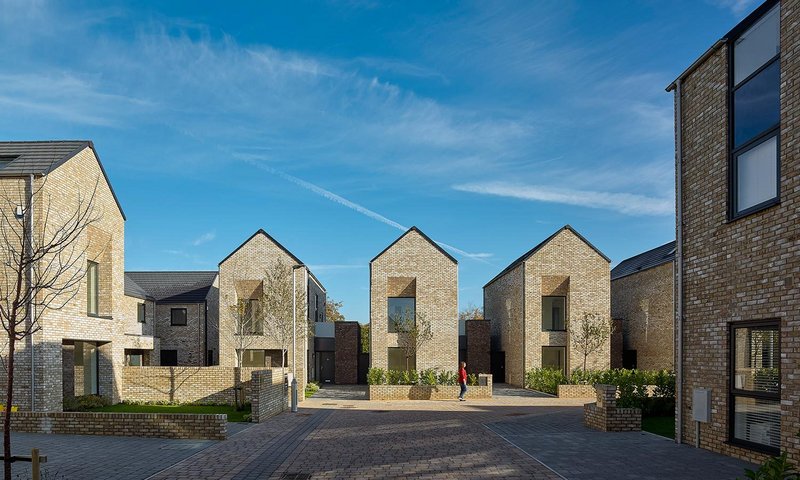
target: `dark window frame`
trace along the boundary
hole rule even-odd
[[[736,85],[734,80],[735,42],[779,2],[776,0],[763,5],[741,23],[729,34],[727,44],[728,83],[727,94],[727,137],[728,167],[727,220],[731,222],[780,204],[781,192],[781,179],[780,116],[777,124],[773,125],[737,147],[735,146],[734,131],[734,96],[736,91],[775,62],[780,65],[781,52],[774,56]],[[776,136],[776,191],[774,197],[740,211],[738,209],[738,166],[737,157],[773,136]]]
[[[541,348],[542,369],[546,368],[543,363],[545,349],[559,349],[563,350],[564,354],[564,364],[562,370],[566,376],[568,370],[567,361],[567,350],[566,346],[550,345],[542,345]]]
[[[178,366],[179,362],[178,350],[176,349],[161,349],[159,353],[159,362],[160,366]],[[164,352],[175,352],[175,365],[164,365],[163,360]]]
[[[145,324],[146,322],[146,310],[147,310],[145,301],[137,304],[137,322],[140,323]],[[139,309],[141,306],[141,317],[139,314]]]
[[[567,295],[542,295],[542,332],[567,332]],[[564,329],[554,329],[556,328],[546,329],[544,327],[544,311],[543,307],[545,298],[564,298],[564,304],[563,321]]]
[[[773,455],[780,455],[780,449],[741,439],[735,437],[735,397],[751,398],[759,400],[775,400],[780,408],[780,389],[782,382],[779,384],[778,393],[773,393],[743,390],[735,388],[736,369],[735,344],[735,330],[741,328],[753,328],[776,327],[778,334],[777,348],[778,368],[778,378],[781,379],[781,330],[780,319],[776,318],[769,319],[729,322],[728,335],[729,362],[728,377],[728,443],[752,450]]]
[[[170,308],[170,326],[188,326],[188,309],[183,307],[177,308]],[[184,323],[175,323],[174,316],[174,311],[181,311],[181,309],[184,313]]]

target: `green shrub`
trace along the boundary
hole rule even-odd
[[[473,386],[478,386],[479,382],[478,381],[478,375],[476,374],[469,374],[467,378],[467,381],[468,385]]]
[[[635,370],[618,370],[618,377],[615,382],[618,388],[619,394],[617,405],[622,408],[638,408],[643,409],[648,397],[648,393],[647,386],[648,386],[647,375]]]
[[[655,386],[653,393],[653,396],[661,398],[670,398],[674,399],[676,394],[675,373],[668,370],[662,370],[655,373],[651,384]]]
[[[432,386],[437,384],[437,372],[433,369],[426,369],[420,373],[420,383],[423,385],[428,385]]]
[[[308,398],[312,396],[316,393],[317,393],[320,387],[318,383],[316,382],[310,382],[306,385],[305,389],[305,393],[304,391],[305,398]]]
[[[525,379],[525,387],[531,389],[552,394],[557,394],[557,385],[568,384],[568,380],[562,371],[557,369],[535,368],[526,372]]]
[[[387,378],[386,371],[381,368],[371,368],[368,370],[367,381],[369,385],[385,385],[387,382]]]
[[[788,460],[787,453],[784,453],[777,457],[773,457],[768,459],[756,470],[745,469],[745,478],[753,480],[795,480],[800,479],[800,476],[793,466]]]
[[[76,411],[74,412],[88,411],[95,408],[105,407],[111,405],[110,400],[105,397],[98,395],[82,395],[84,396],[70,397],[64,397],[63,407],[64,411]]]
[[[402,385],[404,371],[396,370],[388,370],[386,373],[387,383],[390,385]]]
[[[455,372],[447,371],[443,371],[438,374],[437,379],[437,385],[457,385],[458,383],[457,375]]]

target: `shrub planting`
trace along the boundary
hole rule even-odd
[[[458,385],[458,377],[456,373],[451,371],[439,371],[432,369],[427,369],[422,371],[386,370],[379,368],[370,368],[367,375],[367,383],[370,385],[426,385],[430,386],[441,385]],[[478,375],[472,374],[468,376],[467,385],[478,386]]]

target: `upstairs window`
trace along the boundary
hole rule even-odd
[[[398,324],[404,324],[416,321],[415,320],[415,298],[403,297],[390,297],[388,300],[388,333],[397,333],[398,329],[397,328]]]
[[[562,331],[566,330],[565,321],[566,298],[562,296],[544,296],[542,299],[542,331]]]
[[[146,321],[146,308],[145,303],[139,303],[137,306],[137,319],[139,323],[145,323]]]
[[[780,10],[778,4],[734,40],[731,73],[731,102],[732,106],[730,135],[731,151],[730,217],[734,218],[748,214],[777,203],[779,196],[780,71],[779,19]]]
[[[171,326],[187,326],[187,308],[171,308]]]
[[[87,261],[87,272],[86,276],[87,284],[87,313],[90,315],[98,315],[99,295],[99,289],[98,266],[97,262]]]

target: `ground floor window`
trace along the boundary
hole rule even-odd
[[[136,349],[125,349],[125,365],[130,366],[142,366],[146,364],[146,360],[144,351]]]
[[[265,350],[261,350],[247,349],[242,352],[242,367],[263,367],[267,366]]]
[[[416,360],[415,355],[411,355],[407,360],[404,348],[397,347],[390,347],[388,350],[388,369],[390,370],[409,371],[416,370]]]
[[[285,366],[289,366],[288,359],[288,351],[284,352],[283,350],[279,349],[265,349],[266,360],[268,363],[264,366],[278,367]],[[283,364],[282,361],[282,356],[283,358]]]
[[[555,369],[560,370],[566,374],[566,347],[560,346],[542,346],[542,369]]]
[[[731,375],[730,382],[730,438],[732,442],[756,448],[777,452],[780,448],[780,333],[778,321],[732,323],[730,329]]]
[[[74,341],[75,395],[83,395],[98,394],[98,350],[96,342]]]
[[[176,350],[165,349],[160,351],[160,366],[178,366],[178,351]]]

